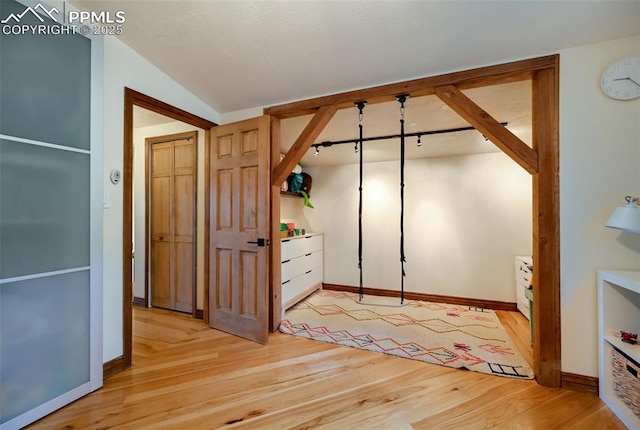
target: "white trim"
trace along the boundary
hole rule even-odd
[[[72,152],[80,153],[90,155],[92,151],[76,148],[55,144],[39,141],[12,136],[0,134],[0,139],[8,140],[27,144],[44,147]]]
[[[103,260],[103,156],[104,126],[103,122],[104,100],[104,37],[92,37],[91,42],[91,69],[90,140],[91,144],[90,167],[90,301],[90,374],[91,392],[103,386]]]
[[[0,430],[18,430],[55,411],[92,391],[90,382],[87,382],[69,391],[64,393],[57,397],[5,422],[0,425]]]
[[[5,284],[27,280],[37,279],[46,277],[62,275],[63,274],[73,273],[85,271],[90,270],[92,266],[85,266],[81,267],[60,270],[56,271],[37,273],[38,274],[27,275],[15,277],[10,278],[0,279],[0,285]]]

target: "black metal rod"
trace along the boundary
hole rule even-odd
[[[404,104],[406,100],[406,96],[398,96],[398,100],[401,105],[400,134],[400,198],[401,202],[400,215],[400,251],[401,273],[401,299],[400,303],[403,304],[404,300],[404,281],[405,275],[404,264],[406,260],[404,246],[404,202],[405,158],[405,132],[404,128],[405,124],[404,115]]]
[[[355,104],[359,110],[359,186],[359,207],[358,218],[359,216],[358,225],[359,229],[358,242],[358,258],[359,280],[359,300],[363,301],[363,270],[362,266],[363,244],[363,229],[362,224],[363,202],[363,165],[364,161],[363,156],[363,147],[362,143],[363,135],[363,126],[362,122],[363,112],[366,102],[359,102]]]
[[[411,137],[432,135],[458,132],[476,130],[473,126],[466,127],[463,127],[446,129],[425,131],[413,132],[404,134],[404,137]],[[359,143],[361,139],[357,138],[355,139],[350,139],[334,141],[326,141],[312,144],[311,146],[315,148],[320,147],[330,147],[334,145],[348,144]],[[362,142],[374,141],[381,140],[396,139],[401,137],[400,133],[391,135],[386,135],[362,138]],[[504,126],[508,126],[508,122],[501,122],[500,124]]]
[[[359,176],[360,180],[359,189],[359,233],[358,256],[359,280],[359,298],[361,302],[363,299],[363,270],[362,265],[363,243],[363,230],[362,223],[363,201],[363,148],[360,144],[359,151]],[[361,123],[359,126],[360,139],[362,139],[363,130],[363,126]]]

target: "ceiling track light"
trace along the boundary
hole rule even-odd
[[[422,147],[421,136],[422,135],[418,135],[417,138],[417,147]]]
[[[359,153],[359,149],[358,144],[356,141],[354,148],[354,152],[357,154]]]
[[[319,156],[319,149],[316,145],[315,149],[314,156]]]
[[[442,134],[466,131],[473,131],[477,129],[469,125],[468,127],[464,127],[435,130],[425,130],[403,134],[406,137],[414,137],[429,136],[438,134]],[[334,145],[351,144],[358,143],[360,139],[343,139],[345,140],[328,141],[320,142],[312,144],[312,147],[316,148],[321,146],[324,147],[331,147]],[[401,138],[399,134],[394,134],[392,135],[387,135],[368,137],[362,139],[362,142],[377,141]],[[507,121],[499,123],[504,126],[508,125]],[[486,140],[490,140],[486,136],[482,135]]]

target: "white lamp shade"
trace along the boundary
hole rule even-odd
[[[640,208],[635,201],[625,206],[617,207],[606,223],[605,226],[618,229],[629,232],[640,233]]]

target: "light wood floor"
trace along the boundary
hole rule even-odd
[[[529,321],[524,315],[519,312],[496,311],[497,316],[518,350],[529,365],[529,366],[533,368],[533,349],[531,345],[531,338],[529,325]]]
[[[134,312],[134,366],[104,382],[104,387],[32,425],[31,429],[218,429],[443,429],[625,429],[601,400],[594,395],[544,387],[531,380],[524,381],[461,370],[299,338],[278,333],[270,336],[268,345],[262,346],[209,328],[188,316],[161,310],[136,308]],[[514,330],[522,330],[523,324],[514,316]]]

